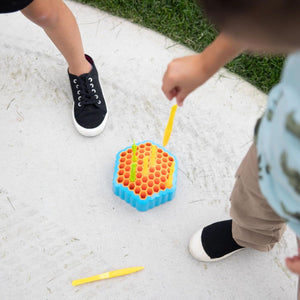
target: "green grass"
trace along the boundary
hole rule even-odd
[[[194,2],[193,0],[101,0],[79,0],[80,2],[88,4],[110,13],[114,15],[122,17],[168,36],[169,38],[190,48],[198,52],[202,51],[207,45],[213,41],[217,34],[216,30],[206,19],[201,11]],[[257,87],[264,92],[267,92],[278,82],[280,75],[284,59],[283,57],[265,56],[242,54],[226,66],[226,68],[242,77]]]

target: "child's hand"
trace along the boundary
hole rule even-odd
[[[175,97],[179,106],[182,106],[185,98],[194,90],[206,81],[216,72],[228,62],[241,53],[244,49],[243,45],[231,37],[223,33],[221,33],[204,51],[198,54],[177,59],[175,59],[169,64],[164,76],[163,81],[162,89],[168,99],[171,100]]]
[[[297,274],[300,275],[300,254],[298,249],[298,255],[294,255],[296,256],[286,258],[286,265],[288,269],[292,272]]]
[[[175,97],[178,105],[182,106],[185,99],[191,92],[201,85],[210,77],[205,70],[203,61],[201,53],[198,54],[181,58],[175,59],[169,64],[163,78],[163,82],[162,89],[167,98],[171,100]]]

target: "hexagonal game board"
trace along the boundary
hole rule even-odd
[[[118,152],[116,159],[113,181],[113,190],[115,194],[140,211],[145,211],[173,199],[175,195],[176,188],[178,164],[176,157],[163,147],[151,141],[146,141],[130,146]]]

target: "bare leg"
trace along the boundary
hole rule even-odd
[[[78,76],[84,73],[88,73],[91,69],[91,66],[85,58],[81,37],[77,23],[72,13],[62,0],[35,0],[22,11],[25,16],[33,22],[42,27],[52,41],[65,58],[68,63],[70,73]]]

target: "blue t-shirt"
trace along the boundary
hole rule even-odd
[[[257,147],[259,170],[259,182],[262,193],[276,213],[286,220],[288,224],[295,232],[298,237],[300,237],[300,51],[293,54],[289,55],[285,63],[280,83],[273,88],[270,92],[266,110],[259,125],[256,143]]]

